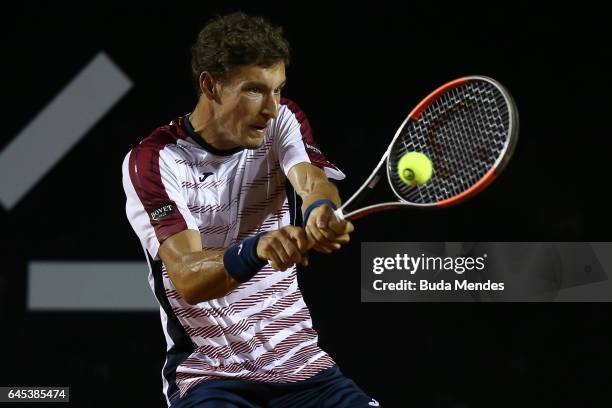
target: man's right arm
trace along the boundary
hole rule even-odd
[[[223,296],[241,284],[230,276],[225,269],[223,262],[224,251],[214,250],[202,250],[202,243],[200,233],[194,230],[188,229],[174,235],[165,240],[160,247],[158,254],[165,266],[169,276],[178,292],[188,304],[194,304]]]
[[[200,233],[195,230],[188,229],[173,235],[164,241],[161,245],[158,253],[175,287],[184,300],[190,304],[194,304],[224,296],[238,286],[241,282],[233,278],[231,273],[227,271],[224,262],[225,251],[211,250],[202,250],[202,243]],[[259,259],[269,261],[272,268],[276,270],[285,270],[297,262],[307,266],[308,241],[303,228],[289,226],[262,235],[257,242],[256,252]]]

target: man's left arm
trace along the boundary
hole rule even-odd
[[[301,197],[303,202],[302,211],[306,233],[310,242],[314,249],[320,252],[327,253],[340,249],[342,244],[348,243],[350,239],[349,235],[354,229],[352,223],[344,220],[338,220],[334,214],[334,209],[340,207],[341,201],[336,186],[328,180],[323,170],[318,167],[306,162],[295,164],[288,172],[287,176],[297,194]]]

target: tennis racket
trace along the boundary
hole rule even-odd
[[[375,169],[364,183],[335,213],[339,219],[355,220],[369,214],[385,210],[404,208],[443,208],[457,204],[473,197],[487,187],[504,169],[512,155],[517,141],[519,124],[517,108],[510,94],[499,82],[485,76],[468,76],[448,82],[431,93],[412,110],[397,131],[391,143]],[[414,151],[421,152],[429,157],[433,165],[433,175],[427,183],[415,186],[404,183],[398,173],[398,162],[405,153]],[[397,200],[359,207],[360,203],[374,188],[385,176]]]

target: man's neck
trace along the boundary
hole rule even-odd
[[[188,119],[195,133],[195,137],[199,137],[207,144],[220,151],[232,150],[238,147],[228,143],[214,123],[211,112],[213,110],[209,107],[200,99],[198,103],[190,115]]]
[[[223,150],[232,148],[232,146],[228,146],[219,135],[218,131],[212,124],[211,109],[207,108],[201,98],[193,111],[189,116],[189,120],[196,134],[200,137],[208,144],[219,150]]]

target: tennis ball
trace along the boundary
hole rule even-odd
[[[403,155],[398,162],[397,167],[398,174],[401,180],[408,185],[421,185],[427,183],[431,177],[433,172],[433,169],[431,161],[425,154],[414,151],[412,152],[408,152]]]

